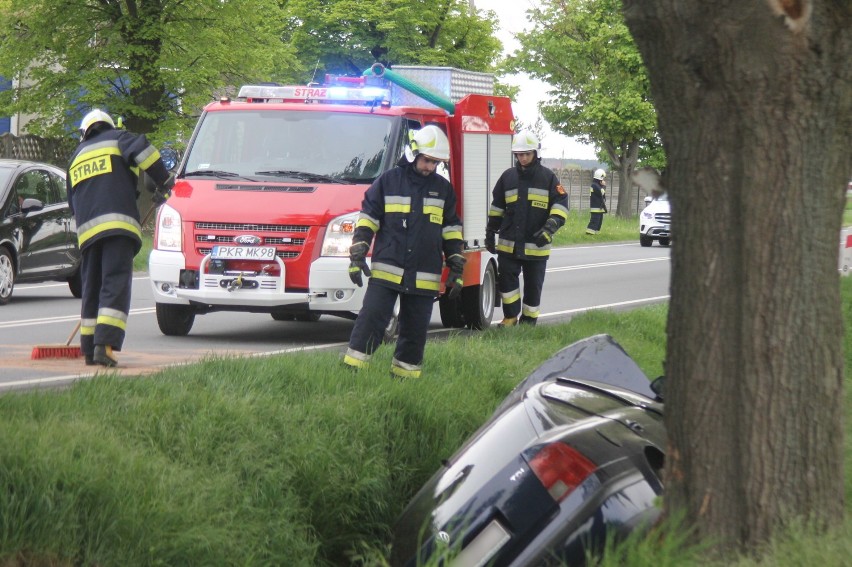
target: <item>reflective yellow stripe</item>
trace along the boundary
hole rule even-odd
[[[550,255],[550,249],[537,249],[525,248],[525,255],[530,256],[544,257]]]
[[[402,204],[386,203],[384,209],[385,213],[410,213],[410,204]]]
[[[136,161],[141,169],[146,170],[160,158],[160,152],[152,145],[150,145],[136,157]]]
[[[408,364],[394,358],[392,361],[391,373],[397,376],[405,378],[416,378],[421,376],[421,371],[422,367],[419,365]]]
[[[533,307],[526,305],[522,305],[522,312],[524,316],[531,318],[538,318],[540,311],[540,307]]]
[[[417,289],[423,289],[436,291],[440,291],[440,283],[432,281],[425,280],[421,280],[417,279],[415,283]]]
[[[502,293],[500,294],[502,298],[504,304],[511,304],[516,302],[516,301],[520,300],[521,296],[518,290],[517,290],[506,293]]]
[[[379,226],[370,220],[366,218],[359,218],[356,223],[356,227],[366,227],[370,229],[374,232],[376,232],[379,230]]]
[[[554,204],[551,208],[550,215],[554,215],[559,216],[567,220],[568,214],[568,209],[564,206],[560,204]]]
[[[462,233],[457,231],[450,231],[442,233],[442,238],[445,240],[457,239],[461,240],[462,238]]]
[[[82,247],[85,242],[96,235],[109,230],[118,229],[130,232],[136,235],[141,239],[142,237],[141,230],[135,225],[125,221],[109,221],[94,226],[82,233],[78,237],[78,246]]]
[[[343,362],[348,365],[357,368],[364,368],[368,367],[369,363],[365,361],[359,360],[347,354],[348,355],[344,355]]]
[[[384,271],[373,269],[372,274],[373,279],[380,279],[392,282],[393,283],[400,284],[402,280],[402,276],[395,275]]]
[[[126,322],[122,320],[117,318],[104,315],[99,315],[97,319],[97,324],[101,324],[110,325],[125,330],[126,328]]]

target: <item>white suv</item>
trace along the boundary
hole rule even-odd
[[[639,224],[639,234],[640,245],[644,247],[650,247],[654,240],[658,240],[661,246],[668,246],[671,241],[671,219],[670,204],[667,193],[663,193],[655,198],[649,196],[645,197],[646,208],[640,213]]]

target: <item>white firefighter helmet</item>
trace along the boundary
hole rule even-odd
[[[85,139],[90,128],[97,123],[103,122],[109,125],[110,127],[115,128],[115,124],[109,114],[101,110],[96,108],[87,113],[82,120],[79,128],[81,136],[81,140]]]
[[[596,169],[593,174],[593,179],[603,181],[606,177],[606,172],[602,169]]]
[[[406,156],[409,162],[413,162],[417,155],[424,155],[433,159],[446,162],[450,160],[449,145],[447,137],[439,127],[429,124],[413,133],[410,145],[406,152]]]
[[[531,130],[522,130],[514,135],[511,149],[513,153],[523,153],[531,151],[536,151],[536,158],[540,149],[540,143],[538,138]]]

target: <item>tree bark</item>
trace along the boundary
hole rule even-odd
[[[669,436],[665,505],[667,513],[684,512],[700,539],[712,538],[721,553],[755,550],[793,520],[814,521],[819,528],[836,524],[843,515],[843,351],[837,251],[847,181],[852,170],[849,135],[852,130],[852,2],[834,0],[623,0],[626,20],[648,68],[668,164],[663,181],[671,196],[673,232],[671,298],[668,322],[666,420]]]

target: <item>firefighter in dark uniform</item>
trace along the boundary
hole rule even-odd
[[[501,296],[504,316],[501,326],[508,327],[519,323],[535,325],[539,314],[542,288],[553,235],[566,223],[568,211],[567,195],[555,174],[540,163],[538,138],[531,131],[522,131],[513,136],[512,149],[517,164],[503,173],[494,186],[486,233],[486,249],[498,255],[498,290]],[[520,273],[524,278],[523,298],[520,287]]]
[[[599,233],[601,229],[603,220],[603,216],[607,211],[605,199],[606,193],[605,181],[606,173],[603,169],[594,170],[592,184],[590,190],[590,219],[586,229],[586,234],[595,235]]]
[[[94,109],[83,118],[80,126],[81,142],[72,154],[66,180],[70,206],[75,216],[79,248],[82,256],[81,350],[88,366],[95,364],[111,367],[118,363],[113,352],[121,350],[124,339],[131,295],[133,260],[143,244],[137,201],[137,182],[140,171],[146,172],[161,190],[154,193],[153,203],[160,205],[168,196],[173,180],[162,161],[159,152],[144,136],[117,129],[111,117],[100,109]]]
[[[396,166],[379,177],[366,192],[350,249],[350,278],[360,288],[363,274],[370,277],[363,304],[355,323],[343,362],[353,368],[365,368],[373,353],[381,344],[398,298],[400,303],[399,318],[399,333],[390,373],[399,378],[420,377],[423,355],[434,302],[440,291],[444,259],[449,270],[446,285],[448,296],[454,299],[462,292],[463,254],[462,225],[456,211],[456,199],[451,183],[435,171],[439,163],[449,161],[449,145],[446,135],[436,125],[427,125],[414,134],[410,145]],[[365,261],[375,236],[371,266]]]

